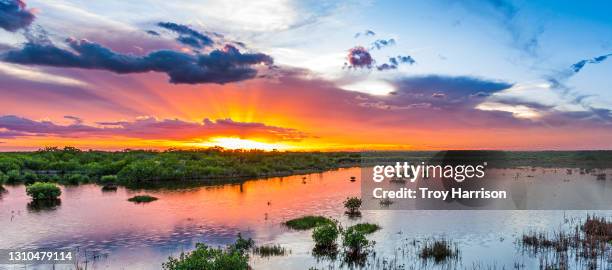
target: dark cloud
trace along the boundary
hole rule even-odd
[[[609,57],[612,56],[612,52],[611,54],[608,54],[595,57],[591,59],[585,59],[578,62],[570,66],[570,68],[574,73],[578,73],[587,64],[596,64],[600,63],[604,61]]]
[[[57,125],[49,121],[36,121],[13,115],[6,115],[4,116],[0,116],[0,128],[3,128],[15,134],[29,135],[36,134],[74,135],[83,133],[94,132],[96,128],[76,123],[66,126]]]
[[[195,30],[194,30],[187,26],[170,22],[161,22],[157,24],[158,26],[174,32],[178,34],[177,41],[181,43],[197,49],[200,49],[206,47],[210,47],[214,45],[214,41],[208,36]]]
[[[359,32],[354,35],[354,38],[357,38],[361,36],[361,35],[368,36],[374,36],[377,34],[374,31],[370,30],[364,30],[363,32]]]
[[[395,45],[395,39],[392,38],[387,40],[383,39],[380,39],[373,42],[371,46],[371,49],[379,49],[379,50],[385,47]]]
[[[75,137],[90,136],[95,137],[120,136],[143,139],[172,140],[181,139],[185,140],[198,139],[203,139],[214,136],[237,136],[242,138],[251,137],[258,137],[284,141],[297,141],[307,138],[307,134],[294,129],[266,125],[262,123],[244,122],[237,122],[230,119],[221,119],[214,121],[205,118],[202,122],[190,122],[177,119],[166,119],[160,120],[153,117],[142,117],[133,121],[99,122],[97,126],[86,125],[79,121],[66,125],[59,125],[50,121],[37,121],[13,115],[0,116],[0,129],[6,129],[0,132],[0,138],[11,138],[27,136],[48,136]],[[70,117],[80,119],[78,117]]]
[[[0,138],[5,139],[13,139],[15,138],[28,136],[28,134],[27,133],[11,131],[9,130],[0,130]],[[0,142],[0,143],[4,143],[5,142]]]
[[[348,63],[348,67],[351,68],[367,68],[367,69],[371,68],[374,63],[374,61],[372,57],[366,48],[359,46],[349,49],[349,53],[347,57]]]
[[[151,30],[147,30],[146,33],[147,33],[154,36],[160,36],[160,35],[157,31]]]
[[[407,64],[411,65],[417,62],[410,56],[396,56],[398,57],[393,57],[389,58],[388,63],[384,63],[376,67],[379,71],[383,71],[388,70],[397,69],[400,64]]]
[[[23,1],[19,0],[0,0],[0,27],[10,32],[14,32],[22,28],[28,27],[32,23],[35,18],[35,16],[31,11],[26,9],[26,5]]]
[[[170,50],[161,50],[152,52],[144,56],[138,56],[130,54],[121,54],[94,42],[82,40],[67,39],[67,44],[74,52],[57,47],[49,43],[42,44],[31,42],[26,43],[21,49],[9,51],[2,56],[4,61],[21,64],[45,65],[49,66],[107,70],[120,74],[149,72],[153,71],[166,73],[169,77],[171,83],[184,83],[188,84],[207,83],[214,83],[221,84],[254,78],[258,72],[252,65],[263,64],[270,65],[274,62],[270,56],[260,53],[242,53],[231,45],[227,45],[222,49],[216,49],[207,54],[191,54]]]
[[[397,81],[393,82],[397,89],[392,97],[387,102],[391,105],[400,107],[409,104],[419,104],[424,103],[431,104],[431,108],[453,110],[473,110],[476,105],[484,101],[483,98],[491,94],[510,88],[512,84],[504,82],[488,80],[474,77],[463,76],[457,77],[431,75],[427,76],[421,76],[404,78]]]
[[[605,113],[602,114],[601,110],[592,106],[587,100],[592,95],[586,95],[573,91],[571,87],[566,85],[567,80],[568,80],[576,74],[582,71],[583,68],[588,64],[597,64],[601,63],[612,56],[612,54],[607,54],[588,59],[583,59],[560,71],[545,77],[545,78],[550,84],[551,89],[558,91],[564,98],[568,98],[572,104],[580,105],[592,115],[605,120],[609,118],[609,116],[602,117]]]
[[[82,124],[83,122],[83,120],[81,118],[74,116],[67,115],[63,117],[66,119],[68,119],[73,121],[75,125],[76,124]]]
[[[397,65],[393,65],[388,63],[383,63],[383,64],[376,66],[377,70],[382,71],[397,69]]]

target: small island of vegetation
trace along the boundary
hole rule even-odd
[[[52,200],[57,200],[61,194],[60,188],[56,185],[52,183],[42,182],[36,182],[26,187],[26,194],[30,196],[33,201]]]
[[[292,229],[299,230],[306,230],[314,228],[322,225],[329,224],[333,224],[333,221],[331,219],[321,216],[305,216],[303,217],[302,217],[286,221],[284,224],[288,227]]]
[[[158,198],[148,195],[138,195],[128,199],[128,201],[138,203],[147,203],[158,200]]]

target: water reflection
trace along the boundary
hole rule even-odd
[[[57,209],[61,204],[61,199],[51,199],[47,200],[37,200],[31,201],[27,204],[27,208],[30,212],[51,211]]]
[[[440,268],[434,264],[419,261],[416,253],[419,244],[433,237],[444,237],[456,242],[462,252],[458,264],[463,268],[475,265],[503,267],[511,270],[515,264],[525,265],[525,269],[538,268],[538,258],[520,252],[514,242],[523,232],[531,230],[546,230],[569,226],[566,221],[586,217],[586,211],[362,211],[361,218],[351,219],[344,214],[342,203],[348,196],[360,196],[360,169],[353,168],[322,173],[257,180],[224,185],[204,185],[193,183],[184,183],[180,185],[127,189],[121,186],[114,192],[102,192],[101,186],[89,185],[62,187],[61,205],[47,211],[33,211],[27,206],[30,201],[23,186],[7,186],[0,205],[0,248],[75,248],[88,256],[87,269],[157,269],[168,256],[192,249],[197,242],[204,242],[213,246],[231,243],[239,232],[246,237],[252,237],[258,245],[277,244],[292,251],[288,256],[262,258],[258,256],[251,257],[251,265],[256,269],[296,269],[344,267],[341,260],[313,256],[313,243],[309,231],[292,231],[281,225],[283,221],[305,215],[323,215],[335,218],[347,226],[363,222],[380,224],[383,229],[369,236],[377,244],[373,247],[377,258],[369,258],[367,264],[375,269],[389,264],[411,266],[418,268]],[[150,204],[133,204],[126,200],[133,196],[145,193],[160,199]],[[558,179],[562,180],[566,172],[560,170]],[[595,212],[610,216],[610,211]]]

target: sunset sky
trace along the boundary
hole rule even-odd
[[[226,147],[290,150],[445,149],[499,149],[520,150],[567,149],[612,149],[612,43],[612,2],[606,1],[583,3],[572,1],[381,1],[174,1],[156,0],[140,1],[0,0],[0,151],[33,150],[46,146],[73,146],[90,149]]]

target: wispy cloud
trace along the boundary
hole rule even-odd
[[[85,87],[89,85],[87,83],[76,79],[55,74],[50,74],[34,68],[31,68],[20,65],[4,63],[0,62],[0,73],[21,79],[26,80],[44,83]]]
[[[238,122],[231,119],[223,119],[213,120],[205,119],[201,122],[191,122],[178,119],[158,119],[154,117],[141,117],[131,121],[118,121],[98,122],[94,125],[84,124],[82,119],[72,116],[64,116],[74,122],[68,125],[62,125],[46,120],[39,121],[13,115],[0,116],[0,129],[4,129],[0,136],[6,138],[11,138],[31,136],[49,136],[86,138],[91,137],[106,137],[117,136],[142,139],[165,140],[185,140],[204,139],[212,137],[229,136],[244,138],[260,138],[278,141],[298,141],[308,137],[306,133],[293,129],[266,125],[262,123],[250,122]]]
[[[185,25],[178,24],[170,22],[161,22],[156,25],[165,29],[175,32],[179,35],[176,40],[181,43],[197,49],[200,49],[206,47],[211,47],[214,43],[213,39],[208,36],[193,29]]]

